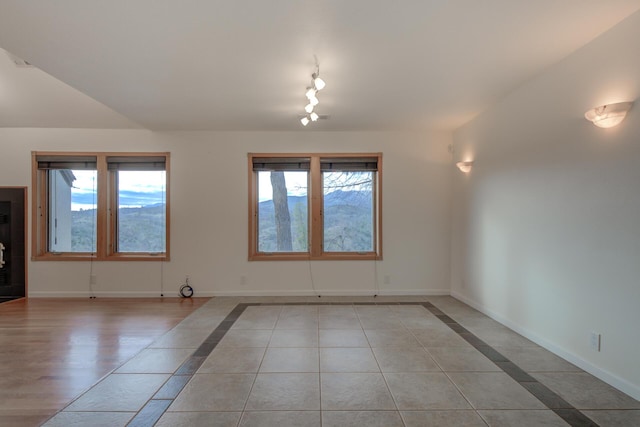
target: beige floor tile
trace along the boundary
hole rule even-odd
[[[265,352],[265,348],[255,347],[242,348],[228,347],[216,347],[199,368],[198,373],[257,373],[263,358]]]
[[[166,412],[153,427],[209,427],[213,426],[218,427],[236,427],[241,416],[241,412]]]
[[[317,327],[314,329],[278,329],[274,330],[269,344],[270,347],[318,347],[318,331]]]
[[[143,350],[137,355],[115,371],[115,373],[174,373],[187,358],[193,353],[194,349],[175,348],[177,349],[163,348],[150,348]]]
[[[277,322],[280,313],[282,309],[282,306],[250,306],[245,310],[232,327],[232,329],[273,329]]]
[[[265,319],[278,318],[283,309],[284,305],[269,305],[265,306],[251,306],[247,307],[241,315],[239,320],[244,319]]]
[[[423,317],[428,317],[433,318],[437,320],[437,318],[424,307],[420,305],[391,305],[387,307],[391,313],[396,317],[402,319],[406,318]]]
[[[410,330],[413,334],[422,345],[428,348],[435,347],[462,347],[469,346],[471,345],[455,332],[445,325],[440,326],[435,326],[426,328]]]
[[[501,372],[450,372],[448,375],[475,409],[547,409],[544,405],[524,388],[505,373]]]
[[[397,410],[382,375],[378,373],[321,373],[322,407],[323,410]]]
[[[318,311],[319,317],[333,317],[340,316],[353,317],[357,318],[355,309],[353,305],[318,305]]]
[[[582,372],[582,370],[574,365],[543,348],[539,347],[496,347],[494,348],[526,372],[556,372],[560,371],[577,372]]]
[[[533,373],[532,375],[542,383],[558,394],[578,409],[640,409],[640,402],[612,387],[588,373],[580,372],[573,373],[567,372],[559,372],[557,373]]]
[[[130,420],[135,416],[135,412],[60,412],[42,426],[45,427],[82,427],[86,426],[97,427],[125,427]]]
[[[315,373],[276,373],[274,374],[258,374],[246,406],[246,411],[275,410],[293,411],[308,410],[320,410],[320,397],[319,374]]]
[[[475,315],[452,315],[450,316],[467,329],[472,328],[499,328],[505,326],[500,323],[490,318],[483,314],[479,314]]]
[[[295,318],[302,317],[317,317],[319,312],[319,306],[313,305],[284,305],[279,315],[280,319],[285,319],[291,317]]]
[[[260,373],[293,372],[319,372],[319,359],[318,348],[287,348],[269,347],[265,354],[260,369]]]
[[[442,371],[439,367],[423,347],[383,347],[379,348],[372,348],[382,372],[415,372]]]
[[[321,427],[321,419],[319,411],[257,411],[255,412],[245,412],[242,417],[239,427],[283,427],[287,426],[306,427]]]
[[[499,367],[477,350],[469,345],[464,347],[429,348],[428,351],[437,363],[439,364],[443,371],[451,372],[458,371],[502,371]]]
[[[319,329],[362,329],[362,326],[358,318],[355,314],[355,312],[352,314],[346,315],[342,314],[332,315],[320,315],[319,320]]]
[[[359,427],[363,426],[372,427],[404,427],[401,417],[397,411],[323,411],[322,416],[322,427]]]
[[[369,348],[320,348],[320,368],[321,372],[381,372],[371,349]]]
[[[432,315],[428,316],[424,316],[406,317],[400,317],[399,319],[402,323],[407,329],[421,329],[440,326],[442,325],[442,321]]]
[[[189,348],[194,349],[198,348],[203,341],[210,335],[212,329],[200,329],[182,328],[180,325],[165,334],[149,345],[149,348]]]
[[[353,305],[354,309],[359,317],[371,316],[374,317],[388,317],[392,315],[389,305]]]
[[[69,406],[65,410],[72,412],[79,411],[86,412],[115,411],[119,412],[138,411],[155,393],[169,377],[169,375],[159,374],[111,374],[84,394]]]
[[[202,311],[198,311],[185,319],[180,323],[181,327],[188,328],[202,329],[206,329],[213,330],[225,319],[226,315],[224,314],[214,314],[210,312]]]
[[[362,329],[320,329],[319,334],[319,343],[320,347],[370,347],[369,343]]]
[[[484,327],[468,327],[469,331],[491,346],[506,347],[539,347],[535,343],[504,326],[496,327],[492,327],[488,328]]]
[[[386,316],[381,313],[374,315],[360,315],[359,318],[361,324],[364,329],[393,329],[395,330],[406,329],[403,323],[399,319],[392,317],[388,314]]]
[[[369,342],[372,347],[403,347],[420,346],[420,343],[416,339],[413,334],[406,329],[365,329],[365,333]]]
[[[427,426],[432,427],[486,427],[487,425],[475,411],[471,410],[460,410],[456,411],[405,411],[401,412],[402,417],[406,427],[423,427]]]
[[[398,407],[401,410],[469,409],[472,408],[444,373],[384,373],[385,378]]]
[[[317,306],[284,306],[282,311],[276,324],[276,329],[318,329],[318,311]]]
[[[196,374],[178,396],[168,410],[173,412],[186,411],[242,411],[250,391],[255,378],[255,374]]]
[[[481,410],[479,413],[491,427],[509,427],[513,426],[526,427],[566,427],[570,425],[552,411],[548,410]]]
[[[219,343],[217,347],[267,347],[271,338],[273,331],[271,330],[241,330],[232,329],[227,332]]]
[[[233,330],[274,330],[277,318],[273,319],[260,319],[256,320],[252,319],[247,319],[237,320],[232,327]]]
[[[640,410],[589,410],[581,412],[595,422],[601,427],[617,427],[640,426]]]
[[[284,318],[280,317],[276,324],[275,329],[289,330],[304,329],[318,329],[319,321],[317,315],[315,317],[307,316],[289,316]]]

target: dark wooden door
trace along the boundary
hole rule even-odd
[[[0,187],[0,302],[26,296],[26,220],[25,216],[26,188],[12,188]]]

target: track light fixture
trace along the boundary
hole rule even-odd
[[[306,92],[305,95],[309,100],[316,97],[317,90],[313,87],[308,87]]]
[[[319,119],[319,115],[313,110],[320,104],[316,94],[326,86],[325,81],[319,77],[319,66],[316,58],[316,71],[311,76],[311,85],[306,88],[305,96],[308,100],[308,104],[304,108],[307,114],[299,120],[303,126],[307,126],[310,122],[314,122]]]
[[[319,76],[319,70],[318,73],[314,73],[312,76],[314,84],[315,87],[318,91],[323,89],[326,85],[326,84]]]

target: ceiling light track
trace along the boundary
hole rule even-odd
[[[317,121],[320,117],[314,110],[319,104],[319,100],[317,96],[318,92],[324,88],[327,84],[320,77],[319,65],[316,57],[316,71],[311,74],[311,84],[306,89],[305,96],[308,102],[304,109],[306,113],[300,120],[300,121],[303,126],[307,126],[311,122]]]

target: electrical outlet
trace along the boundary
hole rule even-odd
[[[387,285],[391,283],[391,279],[389,275],[385,275],[383,281],[384,284]]]
[[[244,276],[240,276],[240,285],[246,285],[247,283],[247,277],[243,275]]]
[[[601,334],[595,332],[591,332],[590,337],[590,348],[594,350],[599,352],[601,349]]]
[[[97,276],[95,275],[90,275],[90,284],[95,285],[97,282]]]

